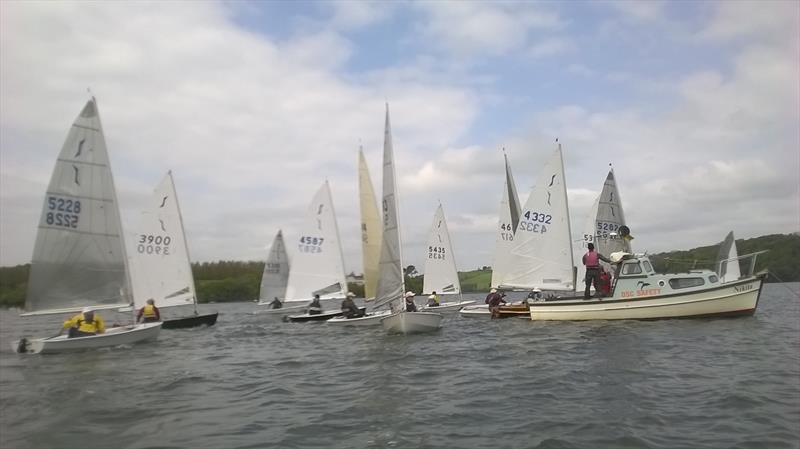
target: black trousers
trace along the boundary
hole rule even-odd
[[[590,298],[590,288],[593,282],[594,288],[599,296],[600,291],[599,289],[600,273],[599,268],[587,268],[586,271],[585,284],[584,299]]]

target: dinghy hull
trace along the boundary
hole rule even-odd
[[[347,318],[343,316],[338,316],[327,320],[327,323],[339,326],[373,326],[381,324],[381,320],[391,315],[391,311],[387,310],[378,311],[369,313],[362,317],[351,318]]]
[[[472,305],[477,302],[473,300],[468,300],[466,301],[442,302],[439,306],[431,307],[427,306],[423,306],[420,310],[424,311],[442,313],[450,312],[454,312],[458,311],[464,307]]]
[[[426,312],[400,312],[382,319],[381,322],[385,330],[389,333],[400,333],[404,334],[423,333],[436,331],[441,327],[442,315],[438,313]]]
[[[12,343],[12,347],[16,353],[59,353],[72,352],[123,345],[127,345],[156,339],[162,327],[162,322],[140,324],[133,326],[110,327],[105,333],[93,336],[69,338],[65,335],[60,335],[56,337],[18,340]]]
[[[218,312],[211,314],[199,315],[167,320],[163,321],[162,329],[175,329],[196,327],[204,325],[211,326],[216,323],[218,316]]]

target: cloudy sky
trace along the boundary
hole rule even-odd
[[[715,244],[732,229],[737,238],[800,231],[800,7],[796,1],[705,1],[699,2],[456,2],[452,1],[344,2],[0,2],[0,265],[29,263],[46,185],[70,125],[91,94],[97,97],[127,232],[133,232],[140,208],[168,169],[174,172],[193,260],[263,260],[278,228],[295,239],[311,199],[324,180],[330,180],[348,270],[361,271],[356,150],[363,145],[378,193],[385,103],[390,105],[398,176],[405,263],[422,266],[426,235],[439,200],[444,205],[460,270],[490,264],[503,182],[502,147],[506,149],[524,203],[539,167],[551,154],[556,137],[563,143],[573,230],[577,234],[612,162],[636,250],[653,252]]]

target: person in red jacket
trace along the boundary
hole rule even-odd
[[[610,295],[611,283],[611,278],[609,273],[603,269],[602,265],[600,268],[599,281],[599,292],[602,297],[606,297]]]

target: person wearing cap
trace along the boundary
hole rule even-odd
[[[506,296],[505,293],[498,293],[496,289],[492,289],[492,290],[487,298],[487,302],[489,306],[489,310],[491,311],[491,318],[495,318],[499,317],[499,309],[501,305],[508,304],[503,298]]]
[[[528,294],[527,299],[532,299],[530,300],[538,301],[542,299],[542,294],[541,290],[537,287],[538,288],[535,288]]]
[[[407,312],[417,312],[417,308],[415,303],[413,299],[415,295],[413,292],[410,291],[405,293],[405,307]]]
[[[314,298],[308,306],[308,314],[311,315],[321,314],[322,312],[322,307],[320,302],[320,298],[319,294],[314,294]]]
[[[159,309],[155,305],[154,299],[151,298],[147,300],[145,305],[139,311],[137,315],[137,322],[145,322],[143,323],[157,322],[161,320],[160,313]]]
[[[346,298],[342,301],[341,305],[341,309],[343,313],[346,318],[354,318],[363,316],[363,312],[357,307],[352,298],[356,296],[352,292],[348,292]]]
[[[105,331],[105,324],[102,318],[91,309],[87,307],[82,310],[82,312],[74,316],[70,319],[64,322],[63,328],[68,329],[68,338],[91,336],[104,333]]]
[[[433,291],[431,295],[428,298],[427,308],[428,307],[436,307],[440,306],[440,300],[439,295],[437,295],[436,291]]]
[[[597,295],[602,297],[602,295],[599,288],[600,280],[600,266],[599,262],[602,260],[608,263],[612,263],[612,261],[601,254],[595,251],[595,247],[593,243],[588,243],[587,247],[588,249],[587,253],[583,255],[582,262],[586,267],[585,284],[584,299],[591,299],[590,288],[593,282]]]

